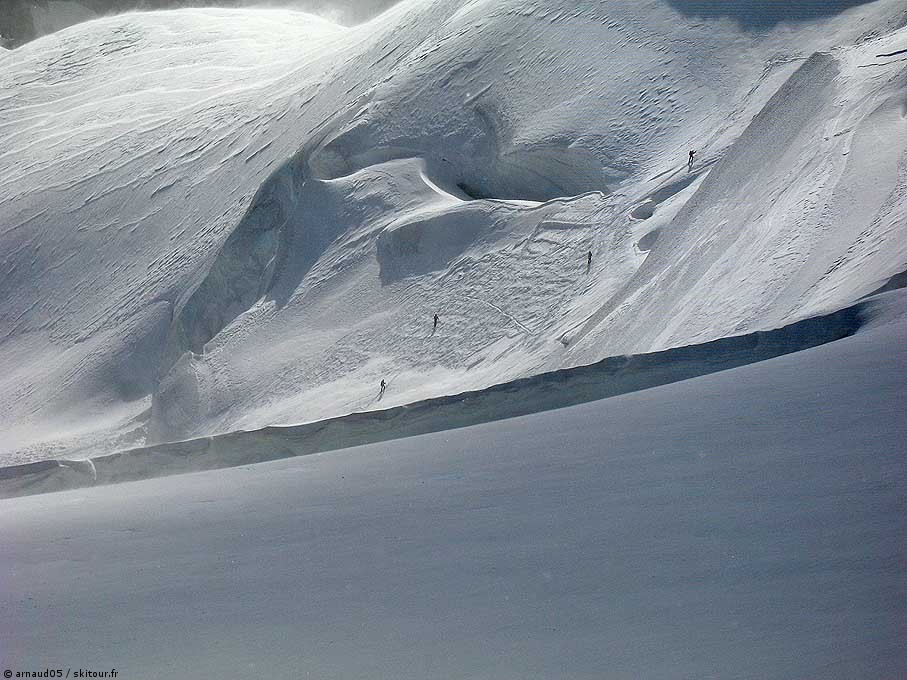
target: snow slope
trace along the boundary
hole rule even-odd
[[[347,29],[306,14],[274,10],[187,10],[126,15],[88,22],[0,55],[0,454],[8,464],[56,456],[93,455],[138,445],[278,424],[309,422],[370,408],[378,381],[389,382],[384,408],[622,355],[651,352],[772,328],[845,307],[906,268],[905,127],[907,16],[900,1],[849,3],[753,25],[762,3],[737,3],[726,17],[681,0],[598,4],[407,0],[365,25]],[[700,150],[691,172],[684,161],[689,147]],[[592,272],[584,271],[587,250],[594,253]]]
[[[900,678],[907,674],[903,523],[907,481],[904,457],[907,309],[896,291],[874,300],[872,322],[854,337],[756,364],[562,410],[337,452],[226,470],[0,501],[0,532],[3,536],[0,645],[10,669],[116,668],[122,677],[337,678],[674,678],[805,679]]]
[[[222,7],[251,6],[256,7],[280,7],[317,14],[344,25],[359,23],[373,17],[393,4],[393,0],[286,0],[272,1],[250,0],[3,0],[0,16],[0,47],[5,40],[11,48],[21,45],[31,40],[78,23],[104,16],[127,12],[209,6]]]
[[[645,355],[613,357],[588,365],[536,375],[470,392],[419,401],[393,408],[356,413],[296,426],[272,427],[138,448],[79,460],[48,460],[0,468],[0,498],[41,493],[261,462],[468,426],[583,403],[729,369],[835,341],[856,333],[876,316],[877,298],[871,297],[860,304],[823,317],[811,318],[774,331],[753,333]],[[378,409],[384,395],[378,392],[370,405]]]

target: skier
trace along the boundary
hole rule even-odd
[[[592,259],[592,254],[591,250],[590,250],[587,255],[587,273],[589,273],[591,269]]]
[[[439,315],[435,312],[433,319],[433,332],[435,331],[438,325],[439,321]]]
[[[696,151],[694,150],[690,150],[689,153],[688,168],[692,168],[694,162],[694,158]]]
[[[383,378],[380,383],[380,389],[379,396],[383,395],[386,389],[386,382]]]

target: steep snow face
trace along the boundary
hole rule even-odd
[[[77,29],[5,54],[0,121],[4,141],[0,196],[3,231],[2,342],[4,425],[21,426],[38,410],[59,417],[58,427],[80,429],[85,417],[111,413],[128,421],[143,409],[154,386],[171,319],[173,300],[244,212],[243,204],[267,175],[269,159],[258,153],[266,144],[286,145],[278,135],[264,139],[264,131],[294,107],[273,93],[291,88],[275,86],[275,78],[300,81],[313,90],[322,82],[318,61],[329,57],[338,28],[321,20],[293,13],[263,12],[241,16],[227,12],[180,12],[106,20],[94,23],[87,33]],[[307,69],[305,79],[294,69]]]
[[[778,325],[848,304],[905,268],[905,64],[896,52],[907,47],[901,3],[883,0],[839,12],[817,12],[754,28],[741,15],[701,18],[695,2],[618,2],[579,8],[573,3],[407,1],[362,27],[343,28],[305,14],[282,11],[194,10],[128,15],[87,23],[0,56],[0,161],[0,320],[0,384],[4,429],[0,451],[10,461],[102,450],[275,423],[302,422],[373,407],[379,380],[388,381],[383,407],[624,353],[646,352]],[[685,162],[690,147],[699,150],[691,169]]]
[[[804,314],[838,307],[847,297],[870,291],[881,274],[893,274],[907,261],[905,234],[905,174],[907,74],[903,64],[875,64],[876,45],[840,55],[817,54],[806,60],[769,101],[715,165],[699,187],[667,225],[647,234],[653,241],[647,261],[625,287],[567,338],[588,343],[588,332],[596,349],[580,351],[586,357],[607,345],[619,350],[624,338],[614,339],[614,323],[623,306],[632,317],[618,323],[655,349],[676,345],[677,341],[711,337],[721,327],[725,333],[742,332],[753,326],[776,325]],[[887,68],[889,72],[864,78],[859,69]]]

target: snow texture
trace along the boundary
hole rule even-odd
[[[134,480],[179,473],[241,465],[301,455],[444,430],[554,409],[677,381],[767,359],[847,337],[872,318],[873,298],[861,304],[823,317],[812,318],[778,330],[725,338],[700,345],[672,349],[648,355],[613,357],[591,365],[542,374],[471,392],[426,400],[389,409],[348,415],[309,424],[230,433],[213,437],[139,448],[84,460],[51,460],[0,468],[0,498]],[[377,404],[384,398],[380,389],[373,398]]]
[[[0,460],[7,464],[102,455],[129,448],[270,426],[301,424],[451,395],[621,355],[640,355],[771,329],[845,308],[907,268],[907,117],[906,14],[899,0],[776,7],[745,1],[719,11],[710,3],[666,1],[604,3],[406,0],[365,24],[347,28],[305,13],[282,10],[193,9],[128,14],[82,23],[0,55]],[[379,405],[373,397],[382,378],[390,385]],[[691,169],[685,161],[690,147],[699,151]]]
[[[287,9],[189,9],[119,15],[80,23],[0,54],[0,497],[0,528],[0,650],[9,669],[114,668],[128,678],[731,678],[769,680],[907,677],[904,525],[907,421],[907,14],[902,0],[741,1],[404,0],[358,27]]]
[[[904,107],[907,71],[897,52],[907,46],[901,3],[882,1],[848,7],[805,7],[784,21],[753,27],[762,5],[742,2],[721,13],[695,2],[611,3],[602,6],[409,0],[360,27],[346,28],[307,14],[281,10],[186,10],[123,15],[80,24],[0,56],[0,135],[4,140],[0,178],[0,405],[0,455],[7,465],[49,458],[96,456],[127,448],[265,426],[304,423],[470,391],[544,372],[770,329],[846,307],[907,267]],[[381,378],[392,385],[378,405],[373,394]],[[686,168],[686,150],[699,150],[693,168]]]
[[[3,536],[0,644],[9,668],[114,667],[130,678],[422,678],[736,678],[753,680],[895,678],[907,675],[903,525],[907,475],[904,462],[907,306],[900,290],[872,300],[869,324],[852,337],[755,364],[566,409],[336,452],[230,469],[0,501],[0,531]]]
[[[0,41],[5,39],[11,49],[34,39],[78,23],[101,17],[127,12],[211,6],[220,7],[280,7],[313,13],[344,25],[360,23],[379,14],[393,4],[393,0],[3,0],[3,11],[0,15]]]

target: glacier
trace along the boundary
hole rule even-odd
[[[5,670],[117,668],[122,677],[569,678],[894,678],[906,675],[904,554],[907,277],[907,11],[900,0],[807,2],[404,0],[347,26],[324,7],[199,7],[93,17],[11,49],[0,46],[0,445],[0,649]]]
[[[905,269],[904,96],[907,71],[895,52],[907,42],[901,3],[879,1],[755,30],[738,16],[703,16],[696,2],[612,3],[594,7],[503,2],[420,2],[400,3],[366,24],[347,28],[305,13],[283,10],[196,9],[120,15],[74,26],[1,55],[0,273],[2,460],[9,465],[63,457],[91,457],[130,448],[276,425],[295,425],[370,410],[379,380],[389,381],[382,408],[483,388],[545,372],[772,329],[845,307]],[[687,169],[686,149],[698,149],[696,164]],[[432,314],[443,320],[432,335]]]

